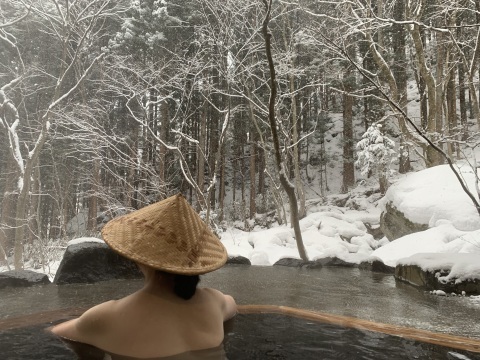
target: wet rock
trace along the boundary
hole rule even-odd
[[[297,267],[301,267],[307,264],[309,262],[306,262],[300,259],[294,258],[282,258],[273,264],[274,266],[278,266]]]
[[[317,259],[313,261],[304,261],[300,259],[296,258],[284,258],[277,261],[274,266],[301,267],[305,268],[310,269],[320,268],[324,266],[332,266],[351,267],[355,267],[357,264],[349,263],[336,257],[327,257],[325,258]]]
[[[380,219],[380,228],[382,233],[391,241],[412,233],[423,231],[428,229],[428,225],[424,224],[417,224],[406,218],[404,214],[397,209],[391,202],[388,202],[385,207],[385,209],[382,213]]]
[[[7,287],[27,287],[37,285],[51,284],[47,275],[28,270],[13,270],[0,273],[0,289]]]
[[[245,257],[241,256],[232,256],[234,257],[229,257],[226,263],[229,264],[234,264],[247,265],[251,265],[251,263],[249,259]]]
[[[395,278],[399,280],[421,288],[427,290],[441,290],[447,293],[454,293],[459,294],[463,292],[469,295],[480,295],[480,279],[476,279],[459,282],[457,282],[457,279],[452,279],[447,282],[439,281],[439,277],[443,277],[448,275],[449,271],[438,269],[440,270],[426,271],[424,270],[417,265],[408,265],[398,264],[395,269]]]
[[[135,263],[119,255],[110,249],[105,243],[95,242],[82,242],[84,243],[73,244],[68,246],[61,263],[55,276],[54,283],[59,285],[63,284],[80,283],[96,283],[94,282],[116,279],[129,279],[142,277]]]
[[[306,262],[303,267],[307,269],[319,269],[323,267],[322,263],[317,261],[308,261],[310,262]]]
[[[395,268],[387,265],[382,262],[383,261],[376,259],[378,260],[368,260],[360,263],[359,268],[359,269],[364,270],[389,274],[394,274],[395,272]]]
[[[356,265],[357,264],[347,262],[343,260],[336,257],[327,257],[325,258],[318,259],[313,262],[314,263],[323,266],[330,266],[349,267],[355,267]]]

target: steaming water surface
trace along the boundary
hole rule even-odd
[[[302,269],[282,267],[254,267],[229,265],[215,272],[202,277],[201,284],[217,288],[222,291],[233,295],[239,304],[260,304],[281,305],[358,318],[384,323],[474,338],[480,338],[480,304],[466,297],[439,297],[394,280],[393,276],[362,271],[357,269],[336,267],[325,267],[321,269]],[[114,280],[91,285],[69,285],[57,286],[53,285],[16,289],[3,289],[0,293],[0,338],[8,333],[21,341],[32,337],[32,327],[44,328],[50,324],[52,315],[59,319],[69,318],[69,311],[61,309],[84,308],[111,299],[117,299],[137,290],[142,284],[141,280]],[[358,338],[368,350],[383,337],[377,334],[372,337]],[[249,322],[242,317],[237,323],[248,333]],[[327,333],[346,333],[346,329],[333,330],[327,326]],[[236,339],[234,334],[226,345],[233,349]],[[414,343],[401,343],[400,347],[419,347]],[[43,319],[44,314],[51,312],[47,324]],[[304,345],[305,348],[318,348],[319,344]],[[456,359],[454,352],[446,357],[438,357]],[[23,336],[13,334],[12,331],[22,332]],[[273,316],[277,324],[283,321]],[[366,354],[364,358],[379,358]],[[0,352],[5,342],[0,341]],[[479,357],[466,357],[471,359]]]

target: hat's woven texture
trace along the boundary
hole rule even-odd
[[[194,275],[206,273],[219,268],[224,265],[227,259],[226,250],[221,242],[213,233],[181,194],[178,194],[129,214],[115,218],[106,224],[102,230],[103,240],[115,251],[125,257],[153,268],[176,274]]]

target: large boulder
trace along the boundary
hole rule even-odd
[[[303,267],[309,269],[322,268],[320,267],[327,266],[350,267],[356,267],[356,264],[347,262],[343,260],[336,257],[324,257],[326,258],[321,258],[311,261],[304,261],[300,259],[296,258],[283,258],[279,260],[272,265],[276,266],[297,267]]]
[[[381,229],[387,238],[391,241],[412,233],[421,231],[438,226],[446,221],[450,223],[457,229],[463,231],[472,231],[480,229],[480,218],[470,198],[464,191],[452,169],[447,165],[440,165],[412,173],[406,175],[391,186],[380,203],[382,209],[381,224]],[[470,166],[458,166],[457,170],[472,194],[476,193],[476,177]]]
[[[380,228],[383,234],[391,241],[410,234],[422,231],[428,229],[428,225],[416,223],[406,217],[402,212],[398,210],[392,202],[388,202],[385,204],[385,208],[381,215],[380,220]]]
[[[243,256],[237,255],[239,256],[233,256],[228,258],[226,263],[228,264],[245,265],[251,265],[251,263],[249,259]]]
[[[37,285],[51,284],[47,275],[28,270],[13,270],[0,273],[0,289],[7,287],[27,287]]]
[[[272,265],[277,266],[296,267],[302,267],[308,264],[310,262],[306,262],[301,259],[295,258],[281,258]]]
[[[427,290],[432,290],[437,289],[437,282],[435,278],[435,273],[423,270],[420,266],[416,265],[397,265],[395,268],[395,277],[396,279]]]
[[[313,267],[311,265],[316,264],[314,265],[326,266],[347,267],[355,267],[358,265],[357,264],[349,262],[348,262],[337,257],[326,257],[324,258],[320,258],[314,261],[313,260],[313,264],[309,264],[309,267]]]
[[[480,269],[477,254],[418,254],[401,260],[395,268],[395,278],[426,290],[441,290],[447,293],[454,293],[459,294],[464,293],[470,295],[480,295],[480,277],[465,276],[465,269]],[[458,257],[458,259],[450,259],[454,256]],[[420,266],[421,263],[429,265]],[[474,270],[473,273],[478,273]]]
[[[395,267],[389,266],[379,259],[369,259],[365,261],[364,261],[359,264],[359,269],[388,274],[394,274],[395,271]]]
[[[55,276],[54,283],[59,285],[63,284],[80,283],[96,283],[94,282],[116,279],[129,279],[142,277],[135,263],[119,255],[110,249],[104,242],[99,240],[95,242],[88,241],[72,244],[68,246]]]

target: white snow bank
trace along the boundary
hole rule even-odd
[[[230,257],[242,256],[246,258],[250,258],[253,248],[248,242],[248,233],[237,229],[230,229],[223,233],[221,239],[224,246],[225,246]]]
[[[381,203],[382,209],[389,201],[410,220],[420,224],[426,224],[433,228],[439,220],[450,220],[454,227],[460,230],[468,231],[480,229],[480,217],[471,200],[466,194],[448,165],[442,165],[423,170],[415,173],[410,173],[389,188]],[[467,165],[457,167],[472,193],[475,194],[475,178],[472,169]]]
[[[456,254],[461,253],[475,253],[480,264],[480,231],[468,232],[461,231],[457,229],[450,223],[445,221],[438,226],[421,232],[408,235],[393,241],[377,249],[370,255],[380,259],[386,264],[390,266],[396,266],[399,259],[406,258],[418,253],[446,253],[454,259]]]
[[[351,263],[359,263],[367,259],[375,248],[379,246],[377,241],[369,234],[361,219],[367,218],[373,220],[368,213],[353,212],[349,214],[331,211],[310,213],[310,214],[300,221],[303,241],[309,260],[314,260],[329,257],[335,257]],[[227,249],[229,256],[236,256],[240,255],[250,259],[252,265],[271,265],[283,258],[293,258],[300,259],[293,229],[287,226],[283,225],[264,230],[247,233],[239,230],[229,230],[221,235],[221,240]]]

